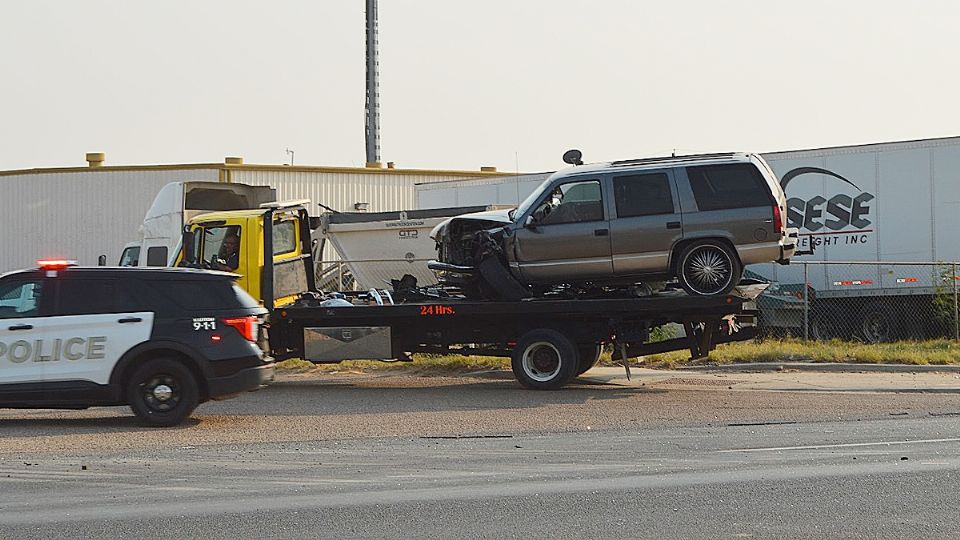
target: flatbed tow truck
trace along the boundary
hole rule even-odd
[[[309,220],[305,201],[268,204],[258,211],[217,212],[196,217],[185,227],[182,259],[186,265],[209,265],[218,245],[215,240],[231,233],[241,237],[240,265],[236,271],[244,276],[239,282],[270,311],[267,348],[276,359],[300,358],[316,363],[332,363],[355,359],[405,361],[414,353],[481,355],[511,357],[513,374],[523,386],[535,389],[557,389],[594,366],[604,344],[613,344],[615,360],[621,360],[629,376],[628,358],[677,350],[689,350],[693,359],[704,359],[717,344],[754,338],[752,300],[765,288],[765,284],[743,282],[728,296],[694,297],[678,290],[643,297],[581,298],[542,298],[508,302],[468,300],[444,290],[417,291],[416,300],[394,302],[394,297],[406,296],[375,289],[366,292],[325,293],[315,289]],[[671,323],[682,324],[686,336],[651,342],[652,330]]]

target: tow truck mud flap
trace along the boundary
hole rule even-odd
[[[386,359],[393,358],[391,347],[391,334],[390,327],[309,327],[304,329],[304,359],[315,363],[332,362],[355,359]]]

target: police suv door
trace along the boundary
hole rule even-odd
[[[47,338],[53,343],[54,356],[45,364],[44,381],[51,382],[80,381],[103,385],[108,383],[113,367],[123,354],[134,346],[150,339],[154,316],[152,312],[123,311],[126,282],[117,278],[73,275],[69,270],[60,274],[56,281],[57,297],[52,316],[48,319]]]
[[[42,304],[44,281],[39,274],[10,276],[0,284],[0,392],[4,384],[42,382],[42,364],[37,348],[43,342],[48,319],[42,316]]]

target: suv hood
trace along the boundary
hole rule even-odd
[[[512,221],[509,216],[510,209],[504,209],[500,210],[493,210],[466,214],[449,218],[443,221],[433,228],[430,233],[430,237],[437,241],[449,224],[455,221],[464,221],[478,223],[487,223],[494,226],[511,223]]]

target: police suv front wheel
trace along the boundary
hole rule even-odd
[[[127,402],[138,419],[146,425],[164,427],[177,425],[189,416],[199,403],[199,391],[197,383],[191,371],[180,362],[169,358],[156,358],[148,361],[136,368],[127,382],[126,389]]]

